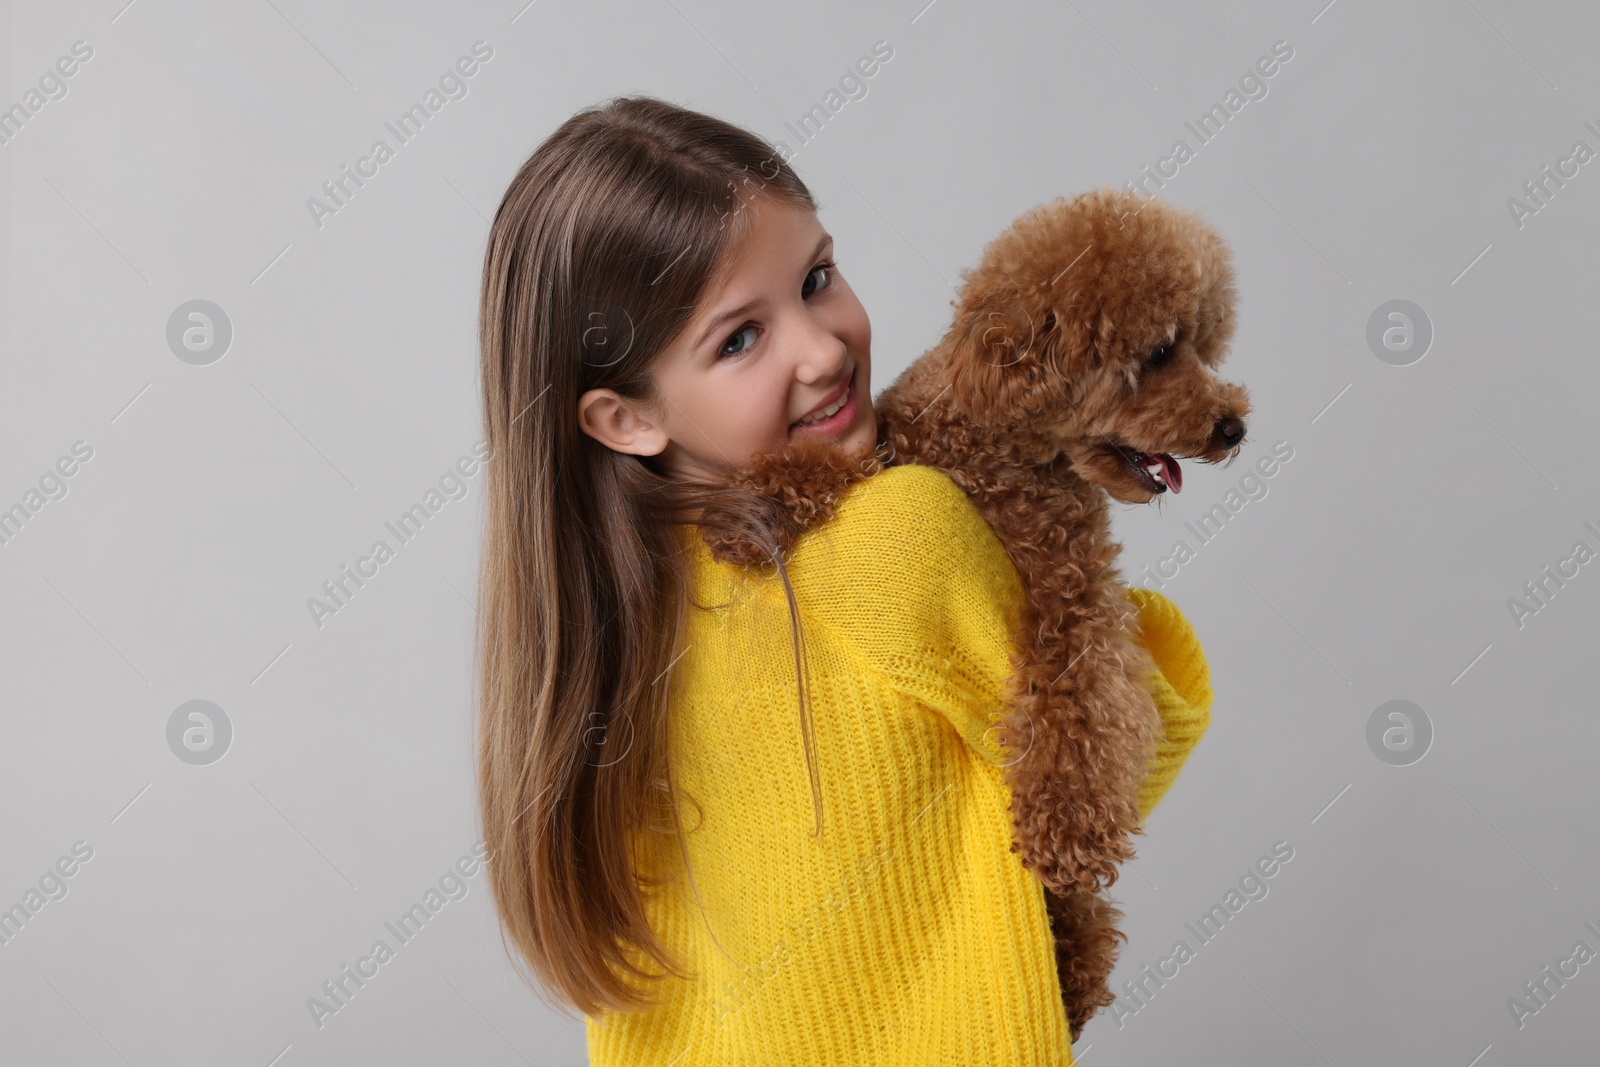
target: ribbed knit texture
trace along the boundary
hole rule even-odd
[[[789,612],[781,578],[715,562],[695,534],[685,532],[696,555],[694,601],[671,684],[671,759],[685,801],[683,819],[694,886],[685,877],[677,843],[670,835],[646,834],[637,849],[641,866],[674,879],[646,901],[652,926],[695,976],[647,985],[661,1001],[648,1011],[585,1018],[593,1067],[981,1065],[1013,1067],[1072,1064],[1042,886],[1009,849],[1012,831],[997,727],[1024,595],[1019,575],[975,505],[945,474],[927,466],[895,466],[849,488],[832,520],[802,535],[787,566],[802,617],[824,814],[824,837],[812,836],[814,810],[800,727]],[[1155,808],[1208,723],[1211,694],[1201,647],[1177,607],[1154,590],[1133,589],[1143,639],[1160,668],[1149,680],[1166,732],[1140,800],[1145,815]]]

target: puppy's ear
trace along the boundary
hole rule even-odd
[[[1207,228],[1207,264],[1204,271],[1206,286],[1200,298],[1197,317],[1196,346],[1201,359],[1207,366],[1217,367],[1225,357],[1236,327],[1235,309],[1237,301],[1236,277],[1229,248],[1222,238]]]
[[[1062,407],[1091,358],[1093,339],[1070,307],[1074,298],[1060,311],[1047,299],[998,292],[959,317],[952,331],[950,378],[953,397],[958,406],[976,421],[994,425],[1028,420]]]

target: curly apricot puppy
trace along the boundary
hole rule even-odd
[[[1105,189],[1036,206],[988,244],[977,267],[965,273],[953,325],[939,344],[918,359],[876,399],[880,448],[857,463],[819,462],[817,448],[801,446],[759,459],[738,476],[744,485],[786,503],[779,546],[829,515],[843,486],[890,463],[918,463],[942,469],[973,499],[1016,565],[1028,595],[1004,720],[1015,839],[1012,847],[1046,886],[1064,1002],[1074,1041],[1091,1016],[1114,1000],[1108,981],[1117,955],[1121,912],[1100,896],[1134,852],[1130,835],[1141,833],[1138,798],[1162,731],[1159,715],[1141,679],[1154,665],[1133,631],[1138,619],[1125,598],[1109,522],[1110,500],[1143,504],[1182,489],[1181,458],[1219,464],[1235,457],[1244,441],[1248,394],[1215,375],[1234,329],[1234,275],[1225,243],[1198,217],[1154,199]]]

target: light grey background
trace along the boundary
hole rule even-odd
[[[475,311],[486,223],[520,161],[576,108],[631,90],[666,96],[797,147],[789,130],[880,39],[894,56],[795,158],[875,328],[876,391],[943,332],[959,273],[1016,214],[1045,199],[1127,181],[1155,162],[1279,40],[1294,55],[1159,194],[1203,213],[1234,247],[1241,304],[1228,375],[1248,385],[1255,407],[1241,465],[1189,468],[1182,497],[1116,513],[1129,579],[1160,559],[1279,440],[1294,455],[1165,586],[1204,640],[1216,693],[1212,723],[1114,891],[1129,915],[1118,985],[1186,940],[1196,954],[1133,1015],[1097,1017],[1075,1050],[1088,1063],[1549,1065],[1594,1059],[1600,963],[1588,964],[1519,1028],[1507,1003],[1600,926],[1594,654],[1600,563],[1589,563],[1519,628],[1507,603],[1582,540],[1600,550],[1595,419],[1600,162],[1587,164],[1519,227],[1506,203],[1581,140],[1600,150],[1596,16],[1571,3],[970,3],[750,5],[711,2],[375,4],[110,0],[11,7],[6,106],[82,39],[95,53],[0,152],[5,177],[4,384],[0,391],[0,508],[15,505],[78,440],[94,454],[0,552],[2,907],[11,907],[79,840],[94,854],[0,952],[0,1057],[10,1064],[581,1064],[584,1033],[521,986],[506,966],[482,872],[319,1030],[306,1005],[477,842],[472,776],[471,642],[481,476],[319,629],[305,605],[480,440]],[[479,39],[494,58],[334,216],[315,224],[305,202],[360,156]],[[1436,334],[1420,362],[1393,367],[1367,347],[1368,316],[1394,298],[1419,304]],[[1392,767],[1367,746],[1367,719],[1389,699],[1415,701],[1435,730],[1425,759]],[[195,367],[167,347],[168,316],[194,298],[224,308],[235,336],[221,361]],[[223,760],[194,767],[167,748],[168,717],[195,698],[224,708],[234,735]],[[1188,931],[1279,840],[1295,855],[1209,944]]]

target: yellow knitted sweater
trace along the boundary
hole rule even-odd
[[[1019,575],[977,508],[945,473],[907,464],[850,485],[833,519],[801,536],[787,565],[802,621],[826,833],[813,837],[814,808],[800,725],[788,603],[779,577],[715,562],[697,536],[685,531],[695,561],[693,600],[672,681],[670,755],[683,802],[690,884],[675,837],[651,833],[635,841],[639,868],[671,880],[645,897],[652,927],[695,976],[648,985],[660,1002],[647,1011],[584,1018],[592,1067],[983,1065],[1016,1067],[1073,1063],[1042,886],[1009,848],[1012,832],[997,724],[1024,595]],[[1158,670],[1148,680],[1166,730],[1140,801],[1144,814],[1154,809],[1208,724],[1211,692],[1201,647],[1178,609],[1158,592],[1129,590]],[[636,953],[632,958],[653,973],[660,969]]]

